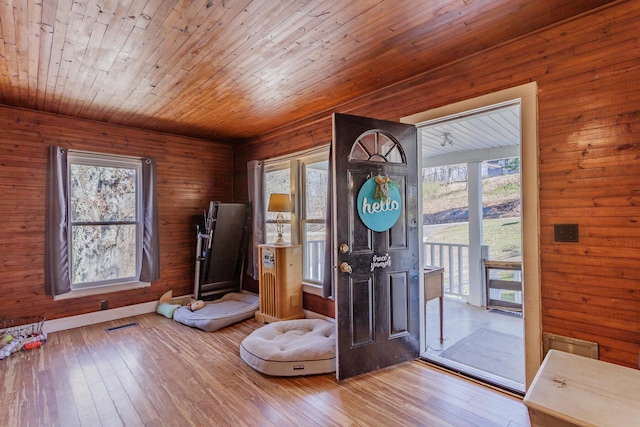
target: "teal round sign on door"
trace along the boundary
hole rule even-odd
[[[365,226],[373,231],[380,232],[388,230],[396,223],[400,216],[402,209],[402,199],[397,185],[387,177],[376,176],[369,179],[362,185],[359,191],[357,199],[357,207],[358,213]]]

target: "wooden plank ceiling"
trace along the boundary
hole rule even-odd
[[[310,116],[336,111],[345,102],[394,83],[610,2],[606,0],[539,1],[533,0],[169,0],[0,0],[0,103],[37,110],[184,135],[224,141],[251,138]]]

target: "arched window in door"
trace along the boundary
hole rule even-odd
[[[353,145],[350,153],[349,160],[377,162],[396,163],[406,164],[406,157],[402,148],[398,141],[391,135],[379,130],[374,129],[366,132],[359,136]]]

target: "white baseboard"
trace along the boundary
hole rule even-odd
[[[143,314],[155,312],[157,307],[158,301],[152,301],[150,302],[142,303],[128,306],[105,310],[73,316],[50,320],[46,320],[43,325],[43,332],[50,333],[100,323]],[[334,319],[305,309],[305,318],[319,318],[331,321],[335,321]],[[182,297],[174,297],[173,300],[177,302],[183,299],[189,300],[192,296],[186,295]]]
[[[152,301],[150,302],[142,303],[128,306],[105,310],[89,313],[45,321],[43,327],[43,331],[47,333],[55,332],[95,324],[123,318],[148,313],[155,312],[158,302]]]

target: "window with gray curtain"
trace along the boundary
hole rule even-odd
[[[332,251],[331,192],[330,146],[322,146],[303,152],[294,153],[288,156],[264,161],[262,195],[263,211],[272,193],[283,193],[291,195],[292,213],[285,213],[284,240],[293,244],[301,244],[303,248],[303,284],[320,288],[324,297],[333,296],[332,283],[333,270],[332,265]],[[267,242],[272,243],[276,238],[276,213],[266,212],[264,220],[264,232]],[[255,187],[255,183],[252,187],[250,178],[250,189]]]
[[[45,266],[45,288],[48,295],[60,295],[76,290],[141,282],[152,282],[159,278],[158,224],[157,217],[155,162],[151,159],[75,151],[52,146],[49,155],[47,193],[47,210]]]

